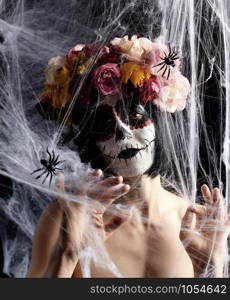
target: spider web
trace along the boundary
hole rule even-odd
[[[229,177],[230,158],[229,153],[230,130],[229,117],[230,103],[229,82],[230,78],[229,61],[230,40],[229,35],[229,1],[201,0],[197,1],[189,0],[164,0],[158,1],[150,0],[114,1],[110,0],[96,1],[52,1],[0,0],[0,71],[1,75],[0,88],[0,175],[11,179],[11,184],[1,182],[2,193],[7,189],[7,197],[3,195],[0,201],[2,217],[1,234],[4,256],[4,273],[21,278],[26,274],[31,254],[31,243],[38,218],[45,205],[58,196],[53,184],[49,187],[48,182],[44,184],[30,174],[41,166],[40,159],[47,159],[46,148],[52,149],[65,162],[65,174],[68,185],[68,200],[81,201],[90,206],[89,199],[80,199],[71,194],[71,190],[91,169],[90,165],[81,163],[76,145],[67,145],[60,140],[66,132],[66,126],[55,123],[52,119],[45,121],[35,108],[38,102],[38,96],[44,86],[44,69],[51,56],[64,55],[76,44],[105,43],[115,37],[136,34],[153,39],[159,36],[166,45],[169,41],[181,54],[183,63],[182,72],[190,81],[192,88],[186,110],[181,113],[164,115],[160,121],[161,127],[164,133],[163,144],[164,150],[170,163],[168,170],[161,174],[165,187],[172,190],[192,203],[201,202],[199,190],[201,183],[206,183],[211,187],[218,185],[225,196],[226,204],[230,196]],[[84,276],[91,277],[88,260],[92,257],[97,264],[104,267],[118,277],[122,276],[109,256],[100,239],[95,238],[94,229],[86,216],[85,222],[90,229],[87,238],[91,246],[82,255]],[[210,277],[212,272],[208,266],[202,277]],[[225,276],[228,276],[228,257],[226,248],[226,261]]]

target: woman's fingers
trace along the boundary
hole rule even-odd
[[[207,209],[207,214],[208,218],[213,219],[215,219],[221,222],[224,222],[225,212],[224,201],[220,191],[219,188],[213,188],[211,194],[211,198],[210,202],[206,205]]]
[[[220,220],[218,221],[224,222],[225,212],[225,210],[223,198],[221,195],[219,188],[214,188],[212,193],[213,197],[213,211],[214,209],[213,216],[214,218]]]
[[[93,201],[92,204],[92,209],[96,210],[98,214],[103,214],[108,207],[117,199],[125,195],[130,190],[130,186],[126,184],[120,184],[110,188],[104,189],[99,193],[96,193],[96,195],[91,195],[97,201]]]
[[[129,190],[129,185],[123,184],[123,177],[121,176],[113,176],[105,179],[94,184],[88,192],[88,196],[91,198],[101,201],[107,200],[107,199],[111,198],[113,199],[119,197],[119,195],[121,195],[125,192]]]
[[[195,230],[200,230],[200,228],[204,226],[204,225],[207,221],[207,210],[206,206],[198,204],[194,204],[194,205],[190,207],[190,211],[195,214]]]
[[[100,169],[96,169],[98,170],[95,170],[82,177],[77,184],[77,187],[75,191],[75,195],[79,196],[86,195],[88,192],[92,187],[92,186],[96,186],[98,182],[101,178],[103,174],[102,170]]]
[[[193,225],[194,214],[192,208],[193,207],[188,207],[186,212],[182,220],[181,226],[181,230],[184,231],[192,230],[194,226]]]
[[[120,184],[115,186],[114,186],[105,190],[102,194],[100,198],[100,202],[106,206],[106,207],[108,206],[117,199],[121,197],[130,191],[130,186],[126,184]]]
[[[204,184],[201,186],[201,190],[203,198],[206,204],[207,203],[211,203],[212,201],[211,192],[209,188],[206,184]]]
[[[99,182],[98,183],[97,185],[99,188],[104,187],[108,187],[119,184],[123,182],[123,177],[121,176],[113,176],[109,177]]]
[[[206,215],[208,218],[212,218],[216,219],[223,220],[224,216],[224,204],[223,199],[220,192],[219,188],[214,188],[211,192],[207,185],[203,184],[201,188],[202,193],[205,203],[206,211]]]
[[[96,179],[101,178],[101,177],[103,174],[103,173],[101,169],[96,169],[98,170],[95,170],[92,172],[88,174],[86,179],[90,179],[88,180],[92,179]]]

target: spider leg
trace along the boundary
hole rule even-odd
[[[178,49],[177,51],[175,47],[174,50],[172,54],[173,54],[176,55],[174,54],[178,55]]]
[[[55,154],[53,149],[52,152],[52,156],[53,154],[51,162],[53,163],[55,159]]]
[[[153,67],[156,67],[161,65],[165,63],[164,61],[156,65],[153,65]]]
[[[166,67],[168,66],[166,64],[162,66],[158,71],[159,72]]]
[[[50,164],[54,164],[53,163],[55,156],[54,151],[52,151],[52,153],[51,157],[49,161]]]
[[[161,69],[156,72],[158,73],[168,65],[164,64],[164,65],[160,68]]]
[[[169,57],[173,58],[177,56],[178,54],[179,53],[175,53],[173,54]]]
[[[54,158],[53,164],[57,163],[59,158],[59,156],[58,154],[55,160]]]
[[[179,57],[175,56],[171,58],[174,60],[179,59]]]
[[[171,43],[168,44],[169,48],[169,52],[168,56],[170,56],[172,53],[171,49],[172,51],[170,44]]]
[[[47,170],[43,170],[45,171],[43,172],[38,176],[34,179],[38,179],[42,176],[47,172]]]
[[[44,169],[45,168],[40,168],[36,170],[29,174],[31,174],[31,175],[35,173]]]
[[[53,175],[51,171],[50,176],[49,186],[50,186],[52,181]]]
[[[55,168],[55,170],[61,170],[62,171],[64,169],[60,168]],[[56,175],[56,174],[55,173],[55,175]]]
[[[49,162],[52,160],[51,155],[48,149],[48,146],[47,148],[47,152],[49,156]]]
[[[164,71],[162,75],[163,78],[164,76],[164,75],[168,68],[168,66],[166,64]],[[170,67],[169,66],[169,68],[170,68]]]
[[[61,163],[65,162],[65,160],[61,160],[63,161],[59,161],[54,164],[54,166],[55,166]]]
[[[42,182],[42,184],[44,184],[47,178],[50,174],[49,170],[46,176]]]
[[[170,73],[170,66],[168,69],[167,81],[169,79]]]

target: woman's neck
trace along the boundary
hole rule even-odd
[[[158,201],[159,197],[159,196],[162,192],[164,190],[161,184],[160,178],[160,174],[154,178],[150,178],[152,177],[146,175],[142,175],[142,176],[130,178],[124,178],[124,183],[129,184],[131,188],[130,190],[124,197],[120,198],[119,203],[121,203],[131,205],[136,205],[142,207],[147,206],[147,207],[151,206]]]

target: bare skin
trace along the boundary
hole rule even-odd
[[[196,205],[191,208],[187,201],[165,190],[161,185],[159,176],[153,179],[143,175],[138,181],[127,180],[119,176],[100,180],[103,173],[99,170],[92,175],[99,179],[96,185],[89,193],[90,197],[96,200],[97,205],[90,211],[92,220],[112,259],[124,277],[190,277],[199,276],[203,271],[207,262],[204,257],[210,255],[210,246],[207,242],[207,234],[199,236],[199,241],[189,229],[195,224],[197,228],[201,218],[200,206]],[[85,229],[82,207],[79,203],[68,203],[61,198],[47,206],[40,218],[36,230],[33,243],[32,259],[27,277],[82,277],[82,272],[79,260],[79,250],[84,248],[84,235]],[[211,252],[216,269],[215,277],[223,277],[223,261],[215,258],[223,257],[223,252],[229,228],[226,224],[224,234],[222,230],[216,245],[215,251]],[[223,204],[218,189],[210,192],[207,186],[203,186],[202,191],[205,198],[210,203],[217,201],[218,215],[213,216],[216,222],[219,217],[221,208],[223,213]],[[131,204],[132,213],[115,216],[108,211],[115,203]],[[91,277],[113,277],[113,274],[91,263]],[[59,192],[64,192],[64,178],[60,177],[58,185]],[[194,256],[196,250],[202,258],[202,264],[198,263]],[[208,235],[212,240],[213,231]],[[187,242],[192,236],[192,244]]]

